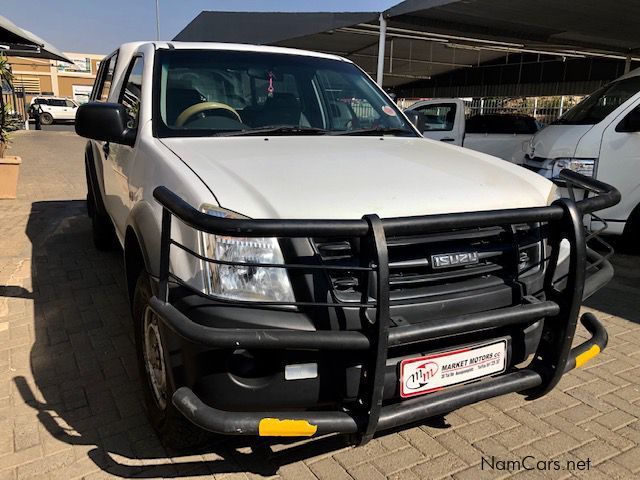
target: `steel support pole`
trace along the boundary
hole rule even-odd
[[[156,0],[155,10],[156,18],[156,39],[160,41],[160,15],[159,0]]]
[[[628,54],[625,60],[624,73],[629,73],[631,66],[631,56],[629,55]]]
[[[377,69],[376,83],[382,88],[383,80],[384,66],[385,54],[386,36],[387,22],[382,12],[379,17],[379,39],[378,52]]]

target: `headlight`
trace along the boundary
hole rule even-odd
[[[561,194],[556,185],[552,183],[552,187],[549,193],[547,200],[547,205],[551,205],[554,201],[559,199],[562,198]]]
[[[294,297],[286,269],[274,267],[259,267],[240,265],[227,265],[204,262],[207,282],[206,286],[209,294],[229,299],[252,301],[262,301],[295,302]],[[277,238],[250,238],[214,235],[202,233],[202,240],[204,256],[212,259],[229,262],[284,264],[283,257]],[[205,213],[216,216],[228,218],[243,218],[236,214],[213,206],[206,205],[201,208]]]
[[[594,176],[595,159],[562,158],[556,160],[553,164],[552,177],[555,178],[559,177],[560,171],[566,168],[586,176]]]

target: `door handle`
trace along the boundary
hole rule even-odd
[[[110,152],[110,147],[109,142],[105,142],[103,145],[103,151],[105,155],[105,157],[108,157]]]
[[[447,142],[453,142],[456,140],[453,138],[443,138],[441,139],[440,140],[440,141]]]

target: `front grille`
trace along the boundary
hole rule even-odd
[[[539,249],[542,229],[536,224],[524,224],[497,227],[468,229],[417,236],[387,237],[390,275],[389,282],[391,301],[396,303],[423,301],[432,302],[457,295],[479,293],[484,290],[508,287],[512,289],[521,275],[529,275],[539,268]],[[317,253],[326,265],[346,265],[359,266],[361,244],[355,239],[329,239],[315,238],[314,243]],[[357,272],[341,270],[329,273],[330,284],[337,299],[344,302],[361,300],[366,287],[376,282],[367,282],[367,278]],[[477,254],[477,263],[464,265],[454,265],[444,268],[434,268],[432,255],[463,253]],[[366,294],[372,298],[375,294],[370,287]],[[484,302],[482,309],[488,306]]]

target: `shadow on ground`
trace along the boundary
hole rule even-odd
[[[138,377],[131,324],[125,291],[121,252],[99,253],[93,246],[84,201],[49,201],[33,203],[26,231],[32,244],[32,293],[20,287],[4,287],[0,295],[34,299],[35,342],[30,354],[30,363],[38,394],[24,377],[15,377],[15,384],[24,401],[38,411],[38,418],[47,431],[59,441],[87,447],[88,455],[101,469],[123,477],[162,477],[247,471],[271,476],[283,465],[345,447],[345,439],[335,436],[302,443],[270,442],[258,439],[236,437],[223,439],[212,435],[210,441],[195,451],[171,453],[162,446],[146,419]]]
[[[620,253],[616,253],[611,259],[615,272],[613,280],[601,290],[597,292],[585,302],[585,305],[603,312],[640,324],[640,311],[637,306],[640,295],[640,256]],[[616,238],[606,238],[612,245],[616,249]]]
[[[347,444],[343,437],[333,436],[304,442],[268,441],[252,438],[211,436],[209,441],[193,452],[168,452],[161,444],[147,421],[143,408],[134,348],[133,335],[125,290],[121,252],[98,252],[93,246],[84,201],[48,201],[33,203],[26,231],[32,244],[32,293],[21,287],[3,287],[0,296],[32,298],[34,302],[35,342],[30,354],[30,363],[36,388],[23,377],[15,377],[15,384],[24,401],[37,410],[39,420],[49,433],[59,441],[86,448],[89,458],[102,470],[123,477],[175,477],[246,471],[264,475],[274,475],[281,466],[344,448]],[[614,260],[617,271],[616,280],[589,300],[589,306],[640,323],[639,313],[633,307],[633,298],[639,294],[638,257],[615,256]],[[429,423],[435,427],[448,428],[440,417]]]

